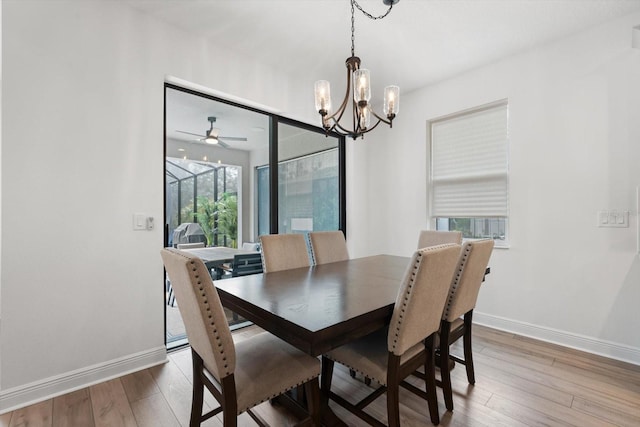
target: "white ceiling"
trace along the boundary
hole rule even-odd
[[[371,69],[373,98],[381,98],[383,87],[389,84],[399,84],[402,94],[521,52],[525,51],[633,11],[640,11],[640,0],[401,0],[386,18],[375,21],[367,18],[356,9],[356,39],[355,52],[362,60],[362,67]],[[224,49],[254,58],[288,72],[304,73],[310,82],[320,79],[327,79],[335,86],[333,93],[342,93],[345,76],[344,61],[350,54],[350,0],[125,0],[129,5],[160,20],[213,41]],[[374,16],[383,13],[386,9],[381,0],[358,0],[359,4]],[[211,110],[193,114],[202,122],[190,126],[197,132],[203,132],[208,126],[206,119]],[[219,123],[223,135],[234,136],[224,130],[236,131]]]
[[[640,0],[401,0],[386,18],[376,21],[370,20],[356,9],[356,55],[361,57],[363,67],[371,70],[373,81],[379,81],[380,89],[389,84],[398,84],[406,92],[552,41],[633,11],[640,11]],[[311,74],[314,79],[344,79],[344,61],[350,54],[350,0],[126,0],[130,5],[161,20],[214,41],[225,49],[258,59],[274,66]],[[381,0],[357,0],[364,9],[376,16],[387,10]]]

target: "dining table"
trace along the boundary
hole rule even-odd
[[[378,255],[338,262],[227,279],[215,282],[222,305],[308,354],[316,356],[384,327],[389,323],[400,284],[410,261],[408,257],[385,255]]]

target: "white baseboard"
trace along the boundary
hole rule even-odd
[[[137,371],[163,363],[168,362],[166,348],[162,346],[157,348],[116,359],[88,367],[9,389],[0,391],[0,414],[8,412],[64,394]]]
[[[638,365],[640,365],[640,349],[611,342],[555,329],[535,325],[506,318],[478,312],[474,311],[473,316],[473,322],[482,325],[509,332],[533,338],[567,347]]]

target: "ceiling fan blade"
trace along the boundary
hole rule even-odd
[[[218,138],[219,140],[236,141],[247,141],[247,138],[245,137],[233,137],[219,136]]]
[[[186,134],[201,137],[199,138],[204,138],[205,136],[206,135],[202,135],[190,132],[178,130],[176,130],[176,132]]]
[[[229,145],[220,140],[220,138],[218,138],[218,144],[216,144],[223,148],[229,148]]]

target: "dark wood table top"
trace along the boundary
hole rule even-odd
[[[398,290],[410,258],[386,255],[380,255],[309,267],[247,276],[217,281],[215,283],[223,305],[259,326],[313,356],[317,356],[331,349],[383,327],[389,322]]]

